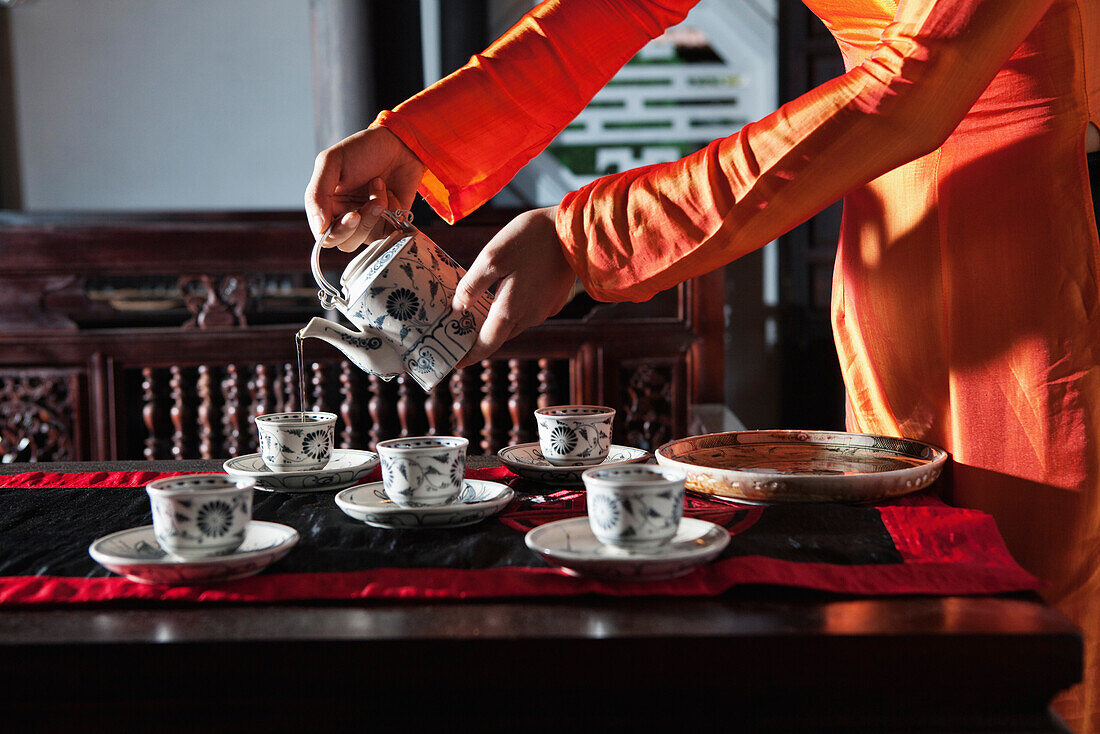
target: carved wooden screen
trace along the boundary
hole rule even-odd
[[[256,414],[298,408],[298,377],[293,335],[311,316],[322,314],[308,270],[309,232],[300,214],[57,217],[0,213],[0,299],[7,305],[0,312],[0,456],[5,460],[226,457],[256,451],[251,420]],[[306,340],[307,405],[340,413],[341,446],[363,448],[385,438],[428,433],[457,434],[471,438],[471,453],[491,453],[508,444],[535,440],[532,412],[537,406],[568,402],[611,404],[618,409],[616,436],[633,445],[651,448],[686,431],[691,403],[722,401],[722,275],[718,273],[680,285],[643,304],[598,304],[581,293],[557,317],[512,339],[493,359],[462,371],[429,394],[402,378],[387,383],[351,367],[337,350],[314,340]],[[474,221],[455,228],[429,224],[422,229],[460,262],[468,263],[511,213],[494,213],[498,221]]]
[[[84,402],[84,380],[80,369],[40,367],[32,371],[0,369],[0,461],[16,456],[30,461],[45,460],[74,460],[82,455],[84,429],[81,422],[80,407]]]
[[[471,440],[471,453],[489,453],[509,444],[536,440],[532,410],[539,407],[568,401],[567,360],[513,359],[483,363],[454,373],[449,382],[426,394],[414,381],[401,377],[389,382],[363,372],[346,361],[307,361],[306,410],[329,410],[341,416],[336,442],[343,448],[371,447],[382,439],[415,435],[461,435]],[[197,457],[210,458],[233,456],[256,451],[257,437],[253,419],[265,413],[299,410],[297,364],[292,362],[127,368],[119,376],[124,396],[140,395],[140,413],[130,399],[123,413],[129,419],[121,454],[135,455],[137,436],[142,436],[141,454],[148,459]]]

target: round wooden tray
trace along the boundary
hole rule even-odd
[[[679,467],[687,472],[687,488],[698,492],[750,502],[865,502],[900,496],[924,489],[939,477],[948,457],[947,452],[933,445],[914,440],[858,433],[786,430],[764,430],[706,434],[673,441],[658,448],[654,453],[658,464]]]

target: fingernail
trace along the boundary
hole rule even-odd
[[[374,204],[369,209],[369,215],[375,217],[380,216],[384,208],[380,205]]]

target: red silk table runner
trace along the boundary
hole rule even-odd
[[[303,494],[256,492],[253,517],[296,527],[302,539],[288,555],[255,577],[193,586],[152,586],[112,575],[88,557],[87,548],[98,536],[151,522],[144,486],[153,479],[185,472],[120,471],[91,473],[37,472],[0,476],[0,605],[106,602],[120,600],[211,602],[379,599],[441,599],[580,595],[716,595],[741,584],[764,584],[863,595],[908,594],[982,594],[1034,590],[1042,584],[1012,560],[991,517],[981,512],[954,508],[924,493],[873,506],[835,504],[748,506],[689,493],[684,516],[711,521],[730,531],[730,545],[713,561],[675,579],[626,581],[573,577],[547,564],[523,544],[526,531],[542,523],[585,515],[585,493],[579,488],[545,488],[546,494],[528,494],[517,487],[516,498],[499,514],[473,526],[445,529],[388,530],[370,527],[343,514],[332,500],[334,492]],[[517,479],[506,468],[468,470],[468,477],[509,483]]]

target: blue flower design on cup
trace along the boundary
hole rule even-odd
[[[388,498],[397,504],[406,507],[423,507],[452,503],[464,487],[465,456],[469,442],[466,438],[454,436],[416,436],[402,439],[392,439],[376,443],[376,448],[381,460],[384,490]]]
[[[460,486],[464,485],[465,459],[464,455],[456,453],[452,458],[449,469],[450,477],[451,482]]]
[[[556,425],[551,429],[549,440],[554,452],[560,454],[567,454],[572,451],[576,447],[577,439],[575,431],[570,427],[563,425]]]
[[[210,537],[221,537],[229,531],[232,521],[233,509],[227,502],[216,500],[205,504],[199,509],[196,520],[199,528],[203,535]]]
[[[308,433],[303,437],[302,444],[302,450],[305,454],[318,461],[324,461],[329,458],[330,450],[330,443],[327,431],[313,431]]]
[[[591,521],[606,532],[612,530],[620,521],[620,509],[618,499],[605,495],[594,495],[588,498],[588,511]]]
[[[173,557],[187,559],[229,554],[241,545],[252,513],[252,492],[256,482],[255,478],[233,477],[220,473],[207,473],[158,479],[148,484],[146,488],[150,501],[153,524],[154,536],[161,549]]]
[[[609,452],[615,409],[604,406],[574,405],[541,407],[534,412],[538,431],[540,448],[543,456],[548,462],[556,466],[570,466],[593,465],[603,462]]]
[[[657,552],[674,537],[683,514],[686,473],[679,469],[644,465],[627,466],[589,469],[581,475],[585,485],[589,522],[592,532],[601,543],[622,551]]]
[[[331,460],[337,414],[321,411],[292,411],[260,415],[255,418],[255,423],[260,439],[260,453],[265,466],[274,472],[322,470]]]

